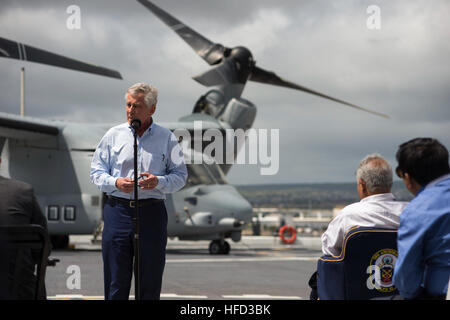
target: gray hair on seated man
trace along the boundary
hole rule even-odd
[[[378,153],[374,153],[368,155],[361,161],[357,170],[356,175],[358,186],[358,192],[361,198],[370,195],[382,193],[389,193],[391,190],[393,182],[393,175],[392,168],[388,162]]]
[[[138,94],[142,93],[146,95],[145,96],[144,100],[148,108],[153,107],[151,106],[156,106],[157,102],[158,92],[156,88],[146,83],[137,83],[133,85],[126,91],[125,98],[126,99],[129,93],[132,97],[136,97]]]

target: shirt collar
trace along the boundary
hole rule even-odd
[[[150,135],[153,135],[154,131],[154,126],[155,122],[152,118],[152,120],[151,124],[144,134],[146,134],[148,131]],[[132,128],[130,124],[128,124],[128,126],[132,133],[134,132],[134,129]]]
[[[450,178],[450,174],[445,174],[447,175],[444,175],[430,182],[426,185],[424,189],[426,189],[432,187],[442,181]]]
[[[433,180],[426,185],[421,187],[418,191],[416,195],[414,196],[416,197],[423,191],[426,189],[430,188],[434,186],[442,181],[450,178],[450,174],[446,174],[434,180]]]
[[[360,202],[379,201],[394,201],[395,199],[394,195],[391,193],[384,193],[380,194],[377,194],[366,197],[360,200]]]
[[[152,119],[151,125],[149,127],[147,131],[148,131],[150,135],[153,135],[155,128],[154,130],[155,126],[154,128],[155,121]]]

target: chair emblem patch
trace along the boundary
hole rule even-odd
[[[396,289],[393,284],[393,275],[394,269],[398,254],[396,250],[392,249],[383,249],[376,252],[372,257],[369,265],[366,272],[370,275],[366,282],[368,289],[376,289],[381,292],[392,292]]]

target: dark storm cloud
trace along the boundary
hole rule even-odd
[[[448,63],[450,27],[448,16],[450,5],[445,1],[376,1],[381,10],[381,30],[370,30],[366,28],[367,8],[374,1],[281,1],[265,0],[227,1],[193,0],[155,0],[154,2],[211,40],[229,46],[244,45],[250,48],[259,66],[274,71],[284,78],[319,91],[390,115],[392,119],[387,120],[300,92],[253,83],[248,83],[242,96],[257,104],[258,112],[254,127],[280,129],[280,172],[274,176],[261,176],[257,166],[237,165],[232,168],[228,179],[234,183],[353,181],[356,164],[368,153],[381,152],[393,165],[396,148],[402,142],[417,136],[434,136],[449,147],[450,95],[448,88],[450,81],[450,68]],[[0,36],[12,39],[91,63],[119,70],[124,77],[123,81],[29,63],[0,58],[0,71],[4,77],[0,83],[0,110],[18,114],[19,100],[20,67],[24,65],[27,71],[27,114],[31,116],[93,122],[123,122],[123,92],[132,84],[139,81],[151,82],[159,88],[160,96],[157,114],[158,121],[174,121],[191,111],[194,103],[207,89],[190,79],[209,68],[193,51],[159,20],[136,1],[71,1],[0,1]],[[66,8],[73,4],[81,6],[82,30],[68,30]]]

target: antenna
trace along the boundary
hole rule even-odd
[[[21,69],[21,96],[20,115],[23,116],[25,115],[25,69],[23,66]]]

